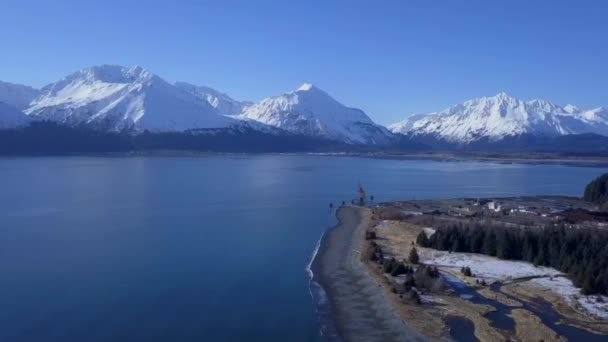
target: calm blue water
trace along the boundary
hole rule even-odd
[[[321,233],[335,222],[327,203],[351,199],[360,180],[378,200],[467,196],[496,196],[530,194],[580,195],[585,184],[607,169],[552,166],[503,165],[471,162],[462,163],[380,160],[303,156],[264,155],[248,157],[222,156],[194,158],[48,158],[0,159],[0,341],[223,341],[246,340],[318,341],[318,324],[308,286],[307,263]]]

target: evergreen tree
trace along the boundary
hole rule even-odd
[[[492,256],[496,256],[496,235],[493,229],[490,229],[485,235],[485,236],[482,249],[482,253],[488,255]]]
[[[511,239],[507,231],[503,229],[498,232],[496,242],[496,256],[502,259],[510,259],[512,255],[511,251],[512,249],[511,243]]]
[[[477,225],[453,226],[438,229],[428,240],[428,247],[437,249],[450,251],[454,249],[464,252],[478,252],[511,260],[523,260],[545,266],[551,266],[567,274],[577,287],[582,287],[584,293],[608,294],[608,237],[608,230],[594,228],[574,229],[567,229],[561,226],[519,230],[496,225],[484,227]],[[464,266],[461,270],[462,274],[472,272]]]
[[[591,181],[586,187],[584,193],[583,199],[587,201],[598,203],[602,204],[608,202],[608,174],[604,174]]]
[[[428,247],[429,243],[428,237],[424,231],[422,231],[418,234],[416,242],[419,246],[425,247]]]
[[[412,248],[409,255],[408,259],[410,263],[414,264],[418,264],[419,260],[419,256],[415,247],[412,247]]]

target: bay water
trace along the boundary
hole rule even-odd
[[[564,166],[503,164],[482,162],[409,161],[303,155],[215,155],[196,157],[57,157],[0,159],[0,341],[319,341],[319,321],[310,291],[306,268],[321,234],[335,223],[335,213],[328,207],[354,198],[360,182],[377,202],[401,199],[535,195],[565,195],[580,196],[586,183],[608,169]]]

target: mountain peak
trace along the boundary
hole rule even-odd
[[[104,64],[102,65],[92,66],[84,68],[68,77],[68,79],[83,78],[94,81],[101,81],[107,83],[129,83],[135,80],[148,80],[154,77],[155,75],[149,71],[138,65],[127,67],[118,65]]]
[[[228,127],[237,121],[221,115],[206,101],[201,101],[195,96],[171,84],[140,66],[99,65],[82,69],[57,82],[50,84],[43,88],[40,96],[36,98],[24,112],[32,117],[74,125],[87,125],[91,127],[115,131],[130,130],[154,130],[179,131],[188,129]]]
[[[568,113],[573,114],[571,113],[576,113],[580,112],[580,109],[576,106],[571,104],[567,104],[563,109]]]
[[[288,132],[300,135],[321,137],[327,139],[355,144],[363,144],[367,143],[378,144],[387,143],[391,138],[390,133],[383,127],[377,125],[361,110],[345,106],[333,98],[327,93],[309,83],[305,83],[295,91],[290,92],[277,96],[267,98],[245,109],[240,117],[246,119],[253,120],[282,129]]]
[[[296,90],[299,91],[310,91],[319,88],[317,88],[311,83],[304,83]]]
[[[507,93],[503,91],[498,93],[494,96],[492,97],[493,99],[502,100],[515,100],[517,99]]]

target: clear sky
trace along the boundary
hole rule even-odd
[[[0,80],[42,86],[83,67],[101,64],[141,65],[170,81],[180,80],[213,87],[240,99],[256,100],[295,89],[303,82],[314,83],[345,104],[363,109],[376,121],[385,124],[399,120],[411,113],[434,111],[474,97],[491,95],[503,91],[524,99],[543,98],[564,105],[571,102],[583,108],[608,106],[608,1],[511,1],[410,1],[306,0],[132,1],[3,0],[0,6]]]

